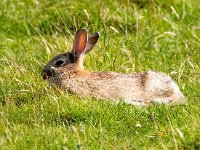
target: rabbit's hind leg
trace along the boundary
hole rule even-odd
[[[126,105],[127,104],[130,104],[136,106],[147,106],[147,105],[144,101],[140,100],[125,100]]]

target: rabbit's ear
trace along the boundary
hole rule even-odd
[[[88,41],[85,49],[85,54],[89,53],[93,48],[97,42],[100,35],[100,34],[101,33],[98,32],[94,33],[88,37]]]
[[[72,51],[74,54],[78,56],[82,54],[85,50],[87,42],[87,33],[86,29],[81,29],[77,31],[75,37]]]

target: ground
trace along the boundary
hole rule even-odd
[[[0,149],[7,149],[129,149],[200,149],[200,104],[199,100],[200,68],[200,56],[199,52],[200,46],[200,6],[198,0],[131,0],[105,1],[77,0],[46,0],[42,1],[34,0],[15,0],[11,1],[3,0],[0,3]],[[49,86],[41,77],[41,71],[45,64],[55,55],[69,51],[72,47],[73,36],[76,31],[83,27],[88,29],[89,33],[98,31],[101,35],[98,44],[85,60],[85,68],[94,71],[114,71],[122,73],[128,73],[141,72],[149,70],[157,70],[169,75],[174,79],[187,99],[185,105],[173,106],[160,105],[140,108],[122,103],[115,103],[92,98],[80,98],[72,94],[67,94],[61,89]]]

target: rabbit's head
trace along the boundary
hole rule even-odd
[[[47,63],[42,71],[42,75],[43,79],[47,79],[49,78],[58,76],[61,72],[60,73],[61,68],[71,69],[70,68],[74,70],[79,69],[83,69],[83,63],[84,55],[91,51],[95,45],[99,37],[99,33],[98,32],[94,33],[88,37],[86,29],[82,29],[78,31],[77,30],[74,40],[73,47],[71,51],[63,54],[59,54]]]

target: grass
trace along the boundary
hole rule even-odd
[[[8,1],[0,1],[0,149],[7,149],[129,149],[200,149],[200,104],[199,100],[200,66],[200,57],[199,53],[200,45],[200,6],[198,1],[186,0],[141,0],[114,1],[108,0],[94,2],[89,0],[81,1],[70,0],[66,1],[47,0],[41,1],[18,0]],[[49,87],[47,83],[41,79],[40,73],[44,65],[55,55],[71,49],[74,32],[83,27],[87,28],[90,33],[99,31],[101,36],[96,47],[86,58],[85,67],[89,70],[115,71],[125,73],[141,72],[147,70],[157,70],[170,75],[177,82],[187,99],[187,104],[180,106],[169,107],[161,105],[138,109],[133,106],[122,103],[117,104],[90,98],[84,99],[68,94],[57,88]]]

